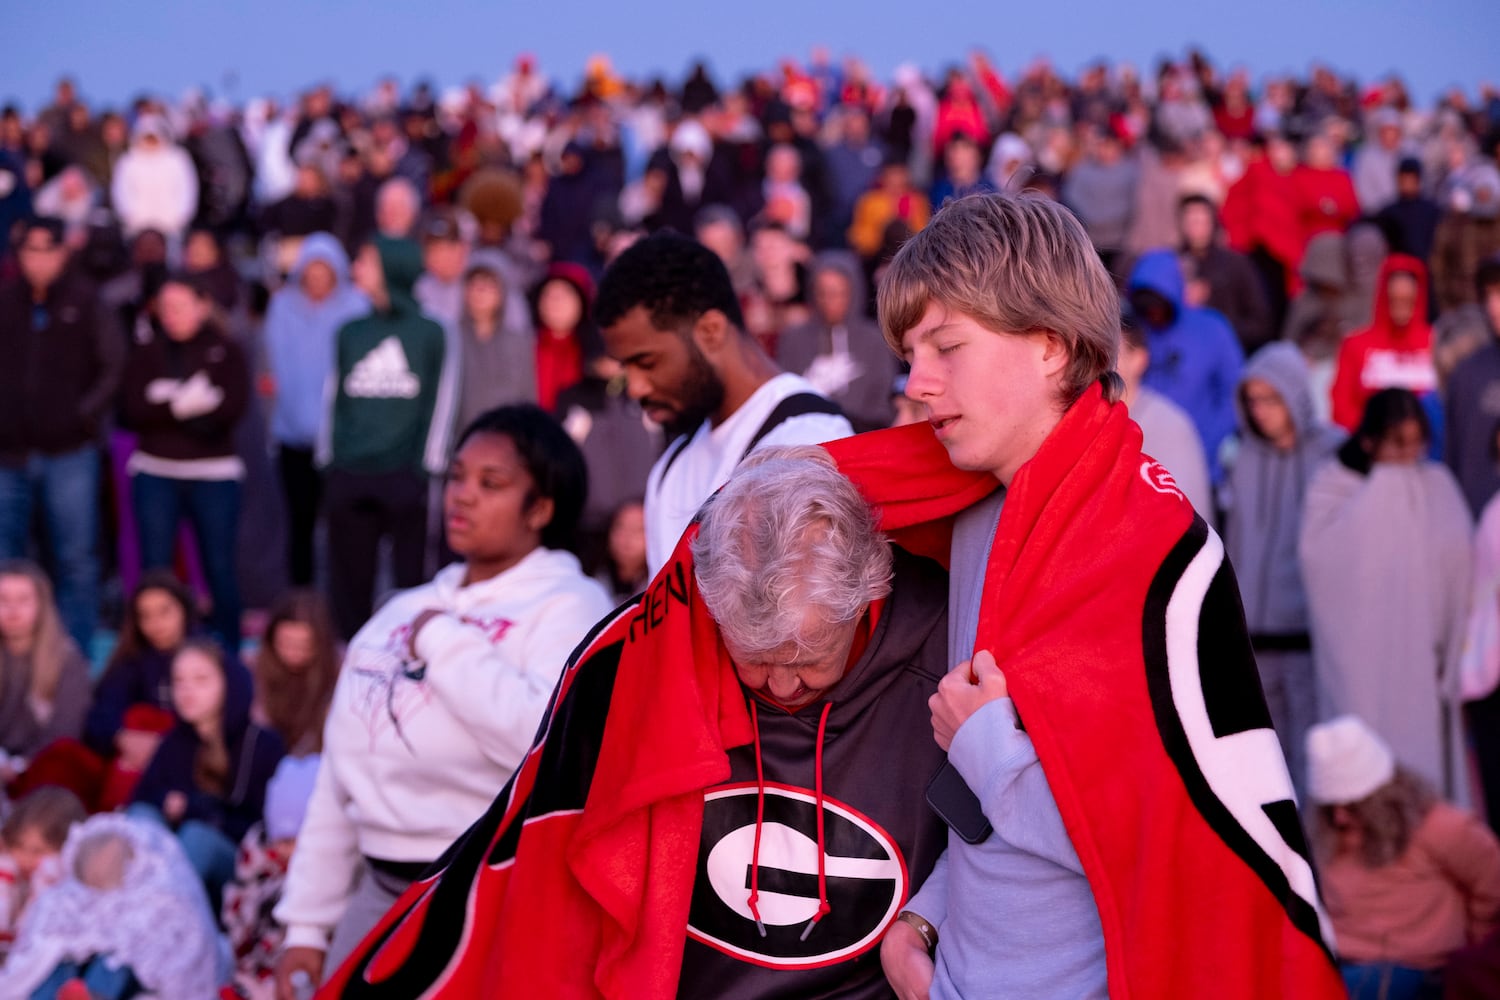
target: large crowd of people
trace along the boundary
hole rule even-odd
[[[65,77],[41,109],[0,109],[0,922],[0,997],[179,996],[299,997],[344,986],[441,859],[444,884],[531,906],[554,859],[519,831],[556,811],[619,848],[687,918],[620,943],[589,922],[597,988],[640,973],[644,995],[764,996],[784,963],[809,995],[848,982],[859,996],[1103,996],[1110,986],[1190,991],[1207,982],[1127,935],[1119,907],[1160,916],[1122,866],[1165,866],[1162,844],[1108,832],[1189,799],[1110,799],[1082,732],[1142,741],[1138,722],[1105,721],[1076,658],[1140,652],[1141,615],[1120,626],[1117,609],[1172,587],[1178,537],[1225,562],[1202,601],[1199,655],[1254,668],[1247,687],[1202,692],[1214,736],[1248,735],[1264,692],[1270,755],[1242,759],[1275,826],[1288,913],[1311,912],[1317,953],[1335,947],[1355,997],[1500,996],[1500,431],[1500,91],[1413,100],[1399,78],[1359,83],[1320,66],[1303,78],[1256,79],[1196,54],[1143,71],[1101,62],[1068,79],[1045,61],[1005,72],[978,53],[934,76],[904,65],[889,79],[818,53],[728,85],[698,64],[681,84],[621,78],[603,56],[565,85],[523,55],[497,82],[339,94],[330,85],[234,107],[201,93],[103,106]],[[672,848],[659,831],[735,824],[745,801],[753,834],[734,885],[704,893],[628,851]],[[484,990],[509,974],[541,996],[573,982],[515,971],[560,951],[496,915],[491,964],[454,949],[448,989]],[[667,654],[684,658],[661,681],[700,688],[726,767],[685,776],[706,746],[667,711],[703,712],[679,692],[645,715],[642,671]],[[894,900],[845,894],[849,860],[848,828],[871,830],[900,872]],[[1046,930],[1027,929],[957,882],[981,878],[1025,885]],[[559,914],[577,922],[607,876],[596,854],[575,860]],[[1291,952],[1260,965],[1259,988],[1315,975]],[[813,802],[805,859],[769,833]],[[465,865],[502,846],[518,862],[499,888]],[[1067,615],[998,613],[1024,583]],[[1044,560],[1096,565],[1112,587],[1076,587]],[[1281,778],[1308,825],[1310,852],[1279,808]],[[1122,752],[1121,760],[1175,777],[1184,766]],[[1195,847],[1177,877],[1220,873]],[[1222,799],[1224,771],[1205,765],[1196,781]],[[617,729],[640,741],[639,758],[622,764]],[[631,840],[618,825],[632,816],[656,832]],[[684,819],[680,795],[716,804]],[[641,895],[605,909],[641,917]]]

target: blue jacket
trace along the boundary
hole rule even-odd
[[[12,254],[9,237],[14,224],[32,214],[32,194],[25,181],[25,165],[21,157],[9,151],[0,150],[0,234],[4,234],[6,238],[0,245],[0,263]]]
[[[1184,304],[1184,279],[1174,251],[1152,251],[1142,256],[1130,275],[1127,291],[1150,290],[1164,297],[1174,308],[1170,324],[1160,330],[1147,327],[1150,363],[1143,382],[1182,407],[1194,422],[1207,453],[1211,478],[1217,487],[1225,476],[1218,454],[1223,443],[1236,429],[1235,396],[1244,362],[1243,351],[1231,326],[1219,312]]]
[[[326,416],[328,380],[334,375],[336,333],[349,320],[369,313],[368,298],[348,281],[348,258],[336,239],[323,232],[305,238],[286,285],[271,297],[264,327],[269,369],[277,386],[271,421],[272,438],[282,444],[311,449],[317,442]],[[327,299],[314,304],[301,288],[300,280],[306,267],[317,260],[330,265],[337,278],[337,287]]]

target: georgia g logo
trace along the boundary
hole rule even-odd
[[[1282,903],[1294,925],[1332,954],[1333,928],[1320,900],[1309,852],[1298,814],[1292,782],[1262,691],[1235,582],[1220,539],[1196,516],[1191,527],[1167,556],[1149,589],[1144,616],[1143,639],[1147,679],[1155,717],[1164,745],[1197,808],[1220,838],[1237,853]]]
[[[908,875],[904,858],[890,836],[875,823],[839,801],[824,796],[825,874],[830,911],[803,940],[803,934],[819,906],[816,800],[804,789],[767,783],[759,855],[759,909],[766,933],[762,936],[748,906],[756,826],[757,788],[751,783],[724,787],[705,794],[703,829],[688,926],[688,937],[743,961],[778,969],[811,969],[851,960],[875,946],[907,897]]]
[[[1156,492],[1166,495],[1172,495],[1184,500],[1187,499],[1171,473],[1158,462],[1148,459],[1141,464],[1140,471],[1141,478]]]

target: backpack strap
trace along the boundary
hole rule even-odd
[[[774,408],[752,438],[741,456],[740,461],[744,460],[766,436],[786,421],[794,417],[810,414],[825,414],[835,416],[846,416],[841,408],[834,402],[823,396],[813,392],[802,392],[786,397]]]
[[[801,415],[812,414],[845,415],[838,405],[825,397],[811,392],[802,392],[786,397],[774,408],[749,442],[738,461],[743,461],[766,436],[787,420]],[[691,440],[695,432],[681,434],[669,444],[661,477],[662,482],[673,465]]]
[[[661,481],[665,481],[666,476],[672,466],[687,446],[692,437],[692,433],[679,434],[668,447],[666,461],[662,471]]]

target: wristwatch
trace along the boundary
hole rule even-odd
[[[897,919],[913,928],[923,940],[929,954],[934,954],[938,941],[938,931],[931,923],[921,916],[909,910],[903,910],[898,914]]]

